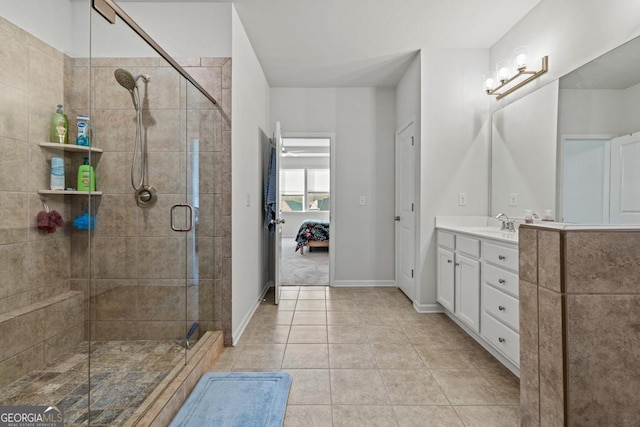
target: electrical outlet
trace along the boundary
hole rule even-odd
[[[366,204],[366,197],[363,195],[364,196],[360,196],[359,201],[360,206],[365,206]]]
[[[458,196],[458,202],[459,206],[466,206],[467,204],[467,193],[459,193]]]
[[[517,206],[518,204],[518,193],[509,193],[509,206]]]

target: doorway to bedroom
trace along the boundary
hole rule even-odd
[[[331,253],[329,249],[331,222],[331,147],[332,137],[327,135],[296,135],[286,134],[282,136],[281,157],[279,170],[280,218],[285,220],[282,230],[280,281],[281,286],[326,286],[330,284]]]

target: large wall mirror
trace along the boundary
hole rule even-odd
[[[540,214],[550,208],[557,221],[584,224],[640,224],[640,37],[615,49],[498,111],[493,114],[491,208],[493,216],[502,211],[516,218],[522,218],[524,209],[531,209]]]
[[[492,118],[492,133],[491,202],[492,214],[505,213],[511,218],[524,218],[524,210],[531,210],[541,215],[547,210],[554,210],[556,198],[556,154],[558,81],[549,84],[495,112]]]

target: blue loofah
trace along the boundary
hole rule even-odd
[[[77,217],[73,221],[73,225],[76,229],[83,230],[94,229],[95,221],[94,217],[89,215],[86,211],[85,213]]]

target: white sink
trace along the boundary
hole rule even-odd
[[[466,231],[478,235],[483,235],[489,237],[491,237],[516,241],[518,240],[518,235],[517,231],[512,232],[505,230],[501,230],[496,227],[480,226],[482,227],[460,227],[461,231]]]

